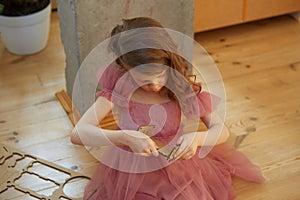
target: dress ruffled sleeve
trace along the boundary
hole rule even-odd
[[[110,65],[104,69],[99,70],[97,76],[99,81],[99,85],[96,93],[96,97],[102,96],[104,97],[113,103],[122,107],[128,107],[129,105],[129,98],[131,94],[136,86],[130,75],[124,70],[119,67],[114,65]]]
[[[213,94],[203,91],[201,91],[197,96],[200,113],[200,117],[207,115],[211,113],[216,110],[221,100],[220,98]]]
[[[99,80],[99,84],[96,93],[96,97],[102,96],[106,98],[110,101],[112,100],[112,94],[116,84],[124,72],[123,71],[123,70],[113,65],[111,65],[103,69],[100,69],[97,74],[97,79]]]
[[[186,116],[190,119],[196,117],[203,117],[211,113],[216,110],[221,100],[218,96],[215,95],[208,92],[204,91],[201,90],[201,84],[197,83],[200,87],[193,87],[194,91],[193,94],[187,96],[187,102],[189,109],[185,112],[184,112]]]

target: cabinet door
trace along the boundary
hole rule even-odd
[[[197,32],[226,26],[241,23],[243,19],[243,8],[244,0],[194,0],[194,31]]]
[[[300,10],[300,0],[247,0],[246,2],[246,6],[245,21],[250,21],[254,20],[261,19],[273,16],[295,12]]]

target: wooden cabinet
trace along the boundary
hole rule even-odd
[[[194,32],[198,32],[222,27],[251,21],[293,12],[300,11],[300,0],[194,0]]]
[[[230,25],[236,24],[242,22],[243,8],[243,0],[194,0],[194,31],[197,32]]]
[[[265,18],[279,15],[289,13],[295,12],[300,10],[300,0],[249,0],[245,1],[246,5],[244,6],[246,7],[245,12],[245,17],[244,21],[250,21]]]

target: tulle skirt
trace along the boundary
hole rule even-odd
[[[169,165],[156,170],[143,173],[132,173],[112,168],[100,163],[99,166],[91,180],[88,184],[85,189],[84,199],[95,200],[173,200],[227,200],[234,199],[235,195],[234,189],[232,185],[232,176],[236,176],[251,182],[262,183],[264,179],[258,166],[252,164],[246,156],[229,145],[225,143],[214,147],[212,151],[204,158],[198,158],[200,147],[194,157],[188,160],[177,160]],[[124,165],[135,165],[136,163],[126,157],[115,157],[115,155],[110,159],[117,158],[119,164]]]

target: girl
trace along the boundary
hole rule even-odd
[[[72,143],[98,147],[110,146],[101,158],[101,162],[95,174],[85,190],[84,199],[129,200],[184,200],[196,200],[201,199],[222,200],[233,199],[235,195],[230,176],[235,175],[250,181],[259,183],[263,181],[259,168],[251,163],[245,156],[225,143],[229,135],[228,129],[224,125],[221,120],[217,118],[213,112],[218,102],[217,97],[201,90],[201,85],[194,82],[189,74],[189,64],[181,57],[176,54],[176,45],[160,23],[150,18],[141,17],[125,20],[121,24],[112,29],[110,47],[117,56],[116,61],[106,68],[101,77],[99,83],[102,89],[96,93],[97,97],[95,102],[82,117],[72,132],[71,139]],[[100,121],[111,111],[118,117],[119,130],[107,130],[99,128]],[[197,156],[200,150],[210,146],[215,146],[204,159]],[[201,119],[209,129],[200,131],[197,126],[190,126]],[[207,141],[203,139],[209,134],[218,135],[214,141]],[[139,127],[145,125],[153,129],[146,134]],[[132,48],[137,44],[145,44],[151,47],[136,49]],[[127,31],[136,30],[135,34],[126,34]]]

